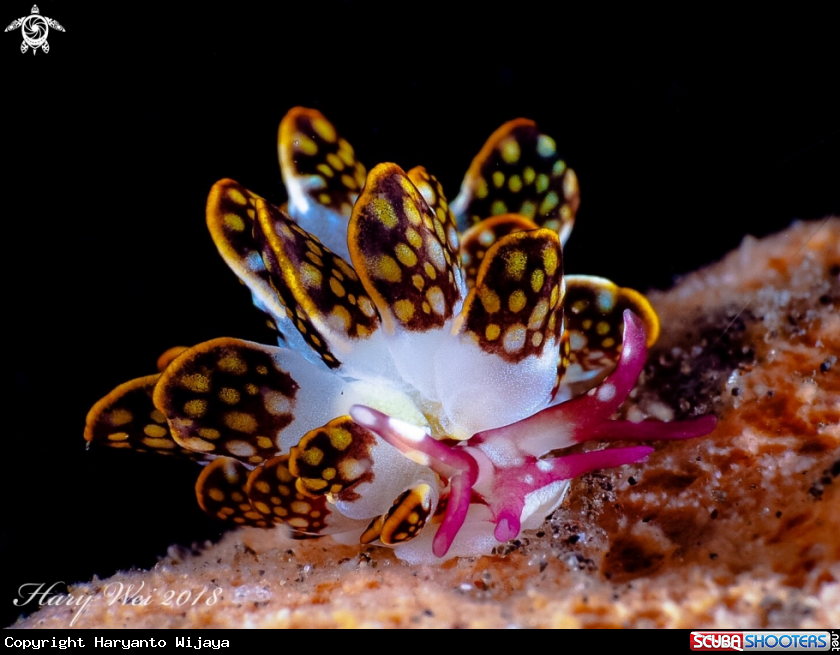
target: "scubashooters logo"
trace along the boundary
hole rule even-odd
[[[831,647],[831,634],[826,631],[692,631],[690,637],[690,647],[692,651],[780,651],[787,652],[794,651],[798,652],[809,651],[828,651]]]
[[[65,28],[53,19],[41,15],[37,5],[33,5],[29,16],[25,16],[15,20],[5,28],[5,33],[20,28],[23,38],[20,48],[22,53],[26,53],[31,48],[34,56],[39,48],[45,53],[49,52],[50,48],[47,38],[50,28],[65,33]]]

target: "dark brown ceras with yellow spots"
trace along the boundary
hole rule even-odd
[[[602,425],[627,392],[644,357],[645,337],[652,343],[659,329],[656,316],[642,296],[597,277],[563,277],[562,251],[579,204],[578,179],[557,152],[556,144],[531,121],[517,119],[496,130],[470,167],[459,194],[450,206],[437,179],[420,166],[405,173],[397,164],[381,164],[367,173],[349,144],[320,112],[296,107],[281,122],[278,151],[289,202],[279,207],[229,179],[215,184],[208,199],[207,222],[222,257],[246,285],[278,337],[280,348],[228,338],[217,339],[162,357],[160,374],[126,382],[96,404],[88,415],[85,439],[95,444],[182,455],[206,464],[195,487],[200,506],[210,515],[236,524],[265,527],[282,524],[301,537],[345,532],[362,542],[395,546],[401,557],[418,562],[445,556],[478,554],[536,524],[561,501],[569,478],[593,467],[637,461],[649,451],[639,447],[557,457],[556,450],[605,432]],[[551,404],[562,382],[579,384],[616,366],[615,372],[585,398],[562,405]],[[653,437],[617,423],[614,429],[638,439]],[[678,436],[693,436],[709,426],[691,425]],[[552,420],[570,426],[551,437]]]

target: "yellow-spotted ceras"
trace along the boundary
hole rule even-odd
[[[517,118],[498,129],[473,161],[457,196],[450,205],[438,180],[421,166],[407,171],[390,162],[367,171],[332,124],[317,110],[294,108],[281,122],[277,149],[289,202],[279,207],[230,179],[217,182],[208,198],[207,223],[220,254],[248,288],[278,338],[279,348],[225,337],[167,353],[159,363],[161,373],[126,382],[96,404],[89,413],[85,438],[100,445],[185,456],[205,465],[195,487],[200,506],[211,516],[236,524],[263,527],[282,525],[301,538],[328,534],[395,547],[399,556],[414,563],[483,553],[535,526],[560,503],[571,478],[593,469],[640,461],[653,449],[642,445],[565,454],[560,450],[586,440],[639,440],[686,438],[708,433],[715,426],[712,416],[676,424],[608,420],[632,388],[659,329],[657,317],[642,295],[599,277],[563,275],[563,250],[581,199],[577,179],[550,139],[531,121]]]

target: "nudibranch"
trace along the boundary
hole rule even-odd
[[[432,562],[451,557],[480,555],[538,525],[560,504],[572,478],[591,470],[643,461],[653,449],[645,445],[561,452],[584,441],[683,439],[705,435],[715,427],[714,416],[673,423],[610,420],[633,387],[659,329],[657,316],[643,295],[594,276],[563,276],[562,252],[580,202],[577,179],[548,137],[531,120],[517,119],[499,127],[472,162],[457,197],[449,204],[437,179],[420,166],[406,172],[391,162],[366,171],[347,142],[319,111],[295,107],[281,121],[277,148],[289,202],[279,208],[229,178],[216,183],[208,197],[207,223],[221,256],[247,286],[279,341],[275,347],[225,337],[163,355],[157,373],[124,383],[98,402],[88,414],[85,437],[89,443],[189,457],[204,465],[196,485],[197,500],[207,514],[233,523],[267,528],[281,523],[301,538],[331,534],[345,540],[391,546],[408,562]]]

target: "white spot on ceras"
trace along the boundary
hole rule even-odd
[[[503,338],[503,347],[505,351],[511,354],[518,352],[524,345],[526,334],[525,326],[519,323],[507,329]]]
[[[433,238],[428,238],[426,244],[426,252],[430,260],[439,271],[446,271],[446,264],[443,249],[438,241]]]
[[[596,304],[601,313],[607,314],[611,311],[614,305],[613,294],[608,291],[598,291],[596,298]]]
[[[292,409],[292,404],[290,399],[282,393],[275,391],[267,391],[264,395],[264,405],[267,411],[275,415],[278,415],[290,413]]]
[[[570,330],[570,346],[572,350],[577,351],[581,351],[586,347],[587,343],[587,339],[585,335],[581,332],[577,330]]]
[[[555,154],[556,150],[556,143],[549,135],[540,134],[538,138],[537,149],[538,153],[543,157],[549,157]]]
[[[224,445],[226,449],[232,454],[239,457],[248,457],[253,455],[256,453],[256,449],[250,444],[244,441],[231,441]]]
[[[484,230],[479,234],[478,239],[479,243],[485,247],[489,247],[494,243],[496,238],[494,233],[490,230]]]
[[[554,470],[554,465],[552,461],[548,460],[541,460],[543,459],[537,461],[536,465],[539,470],[543,472],[548,472]]]
[[[597,399],[602,402],[608,402],[615,397],[616,390],[614,384],[609,382],[605,382],[597,388]]]
[[[443,293],[439,287],[435,286],[428,290],[426,296],[434,312],[439,315],[443,316],[446,310],[446,305]]]
[[[246,264],[248,268],[252,271],[256,272],[265,270],[265,266],[261,256],[258,252],[251,252],[246,259]]]
[[[448,241],[453,247],[453,248],[457,246],[459,242],[458,232],[454,227],[450,226],[448,229],[448,236],[447,234]]]
[[[309,191],[322,189],[327,187],[326,180],[322,176],[313,174],[313,175],[306,176],[303,180],[303,184]]]
[[[366,462],[350,458],[346,458],[338,464],[339,473],[346,480],[356,480],[366,473],[370,467]]]

